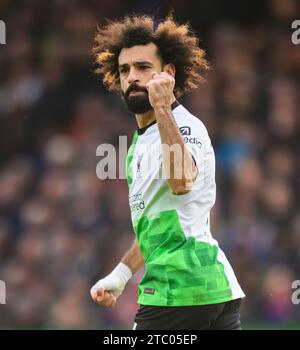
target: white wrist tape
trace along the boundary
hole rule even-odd
[[[128,280],[132,277],[132,272],[129,267],[125,264],[123,263],[119,263],[116,267],[109,275],[102,279],[97,282],[91,289],[91,293],[95,292],[96,291],[101,288],[107,291],[112,291],[116,297],[119,297],[122,293]]]

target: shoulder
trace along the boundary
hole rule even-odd
[[[203,122],[197,117],[190,113],[184,106],[180,105],[172,111],[175,121],[179,128],[182,135],[191,135],[195,134],[203,139],[206,139],[209,143],[210,141],[207,129]]]

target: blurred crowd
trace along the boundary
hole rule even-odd
[[[144,271],[139,272],[131,281],[113,309],[100,308],[90,300],[89,290],[92,284],[113,269],[134,239],[129,210],[126,180],[99,180],[96,175],[97,162],[96,149],[101,143],[110,143],[118,147],[119,135],[128,135],[128,145],[136,126],[134,117],[126,112],[117,94],[108,94],[95,74],[90,51],[96,22],[102,24],[105,17],[115,18],[132,11],[158,14],[157,7],[163,14],[171,5],[179,19],[188,20],[200,36],[212,68],[206,83],[198,90],[179,101],[203,121],[208,129],[217,156],[217,200],[212,213],[212,232],[227,255],[247,296],[242,305],[242,319],[244,323],[266,322],[282,326],[300,323],[300,306],[292,303],[292,282],[300,279],[300,171],[299,167],[300,135],[300,47],[291,43],[291,22],[300,17],[300,5],[298,0],[265,0],[264,15],[255,17],[244,26],[218,12],[218,21],[208,22],[202,10],[197,17],[191,0],[186,0],[184,8],[181,1],[70,1],[56,0],[45,2],[35,0],[21,1],[1,0],[0,5],[0,19],[4,19],[7,27],[7,44],[0,48],[0,279],[6,282],[7,305],[0,305],[0,328],[102,329],[131,327],[137,307],[137,285]]]

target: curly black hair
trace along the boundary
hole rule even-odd
[[[202,74],[208,70],[209,66],[207,61],[204,57],[206,52],[198,47],[199,40],[188,24],[184,24],[178,25],[174,20],[172,15],[167,16],[167,18],[156,25],[153,17],[144,15],[143,16],[129,15],[118,21],[109,21],[102,28],[98,26],[92,50],[97,67],[95,73],[103,75],[103,84],[110,90],[120,90],[120,81],[118,67],[118,56],[123,48],[128,48],[138,45],[145,45],[153,42],[158,48],[158,54],[164,63],[170,63],[174,64],[176,71],[174,92],[177,97],[198,87],[204,79]]]

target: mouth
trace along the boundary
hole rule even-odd
[[[138,96],[144,94],[144,92],[142,91],[131,91],[129,94],[129,96]]]

